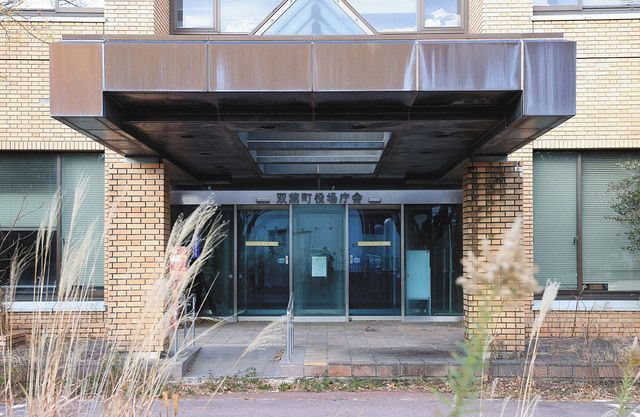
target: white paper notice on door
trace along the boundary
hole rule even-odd
[[[327,278],[327,256],[312,256],[312,264],[311,262],[312,270],[312,277]]]

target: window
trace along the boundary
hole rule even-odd
[[[253,33],[259,27],[259,34],[346,35],[362,34],[370,32],[369,27],[380,33],[390,33],[413,32],[425,30],[434,31],[442,30],[459,32],[464,29],[464,20],[467,0],[292,0],[288,1],[276,0],[173,0],[173,13],[174,29],[179,32]],[[29,0],[42,2],[46,0]]]
[[[350,4],[354,7],[371,26],[380,32],[416,32],[418,24],[418,3],[414,0],[350,0]]]
[[[56,6],[56,0],[26,0],[18,4],[18,8],[25,10],[43,10],[41,11],[50,10],[55,10]]]
[[[5,153],[0,155],[0,239],[4,244],[0,251],[0,285],[8,285],[11,259],[17,245],[24,250],[33,250],[39,228],[43,220],[49,217],[52,199],[59,187],[63,195],[61,211],[58,219],[54,219],[54,234],[45,275],[41,277],[45,282],[49,294],[54,294],[59,275],[60,261],[64,250],[83,238],[91,225],[95,223],[96,233],[101,235],[104,219],[104,166],[101,154],[41,154]],[[99,243],[88,256],[85,272],[90,279],[95,295],[99,295],[103,286],[103,247]],[[32,299],[36,273],[40,273],[31,264],[19,279],[16,297],[24,299]],[[81,210],[77,214],[74,230],[71,237],[70,226],[75,191],[79,178],[86,178],[87,186]]]
[[[360,13],[365,20],[379,32],[414,32],[420,30],[432,30],[440,28],[454,28],[463,29],[463,0],[408,0],[348,0],[354,9]]]
[[[276,21],[267,28],[264,34],[269,35],[312,35],[316,36],[329,35],[361,35],[366,33],[349,14],[347,10],[332,0],[297,0],[289,6]]]
[[[176,28],[182,29],[189,28],[194,28],[198,29],[202,28],[207,29],[214,29],[214,19],[215,15],[214,10],[214,3],[210,0],[177,0],[175,4],[176,17],[175,15]]]
[[[614,9],[635,8],[640,7],[640,0],[534,0],[534,11],[566,11],[577,10],[575,11],[594,9]]]
[[[439,28],[462,27],[462,7],[460,0],[424,0],[424,28]]]
[[[99,13],[103,12],[104,6],[104,0],[25,0],[19,4],[19,8],[24,10],[41,11],[66,12],[94,12]]]
[[[640,258],[624,249],[626,240],[624,227],[612,219],[613,212],[611,205],[613,196],[609,191],[610,182],[623,178],[624,173],[618,164],[626,160],[640,158],[639,154],[612,152],[539,152],[534,155],[534,260],[538,268],[537,279],[542,282],[551,279],[559,281],[563,290],[575,290],[586,289],[596,291],[621,292],[640,292]]]
[[[221,0],[220,25],[220,31],[227,33],[252,33],[260,24],[281,2],[280,0]]]

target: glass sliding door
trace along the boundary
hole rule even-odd
[[[337,205],[307,206],[293,205],[293,285],[296,314],[302,316],[336,316],[345,315],[345,230],[344,225],[345,207]]]
[[[234,312],[233,252],[234,248],[233,226],[233,206],[220,206],[217,213],[227,225],[224,229],[225,237],[214,250],[212,255],[208,258],[195,278],[191,292],[196,296],[197,309],[201,316],[225,318],[232,316]],[[187,217],[195,211],[197,206],[192,205],[188,206],[172,206],[172,225],[180,215]],[[193,258],[199,256],[199,245],[194,248]],[[205,228],[203,235],[207,233]]]
[[[201,315],[223,318],[233,316],[234,312],[234,283],[233,268],[234,246],[233,225],[234,211],[233,206],[222,206],[219,208],[222,219],[226,224],[225,231],[226,237],[214,250],[212,255],[205,264],[201,273],[202,277],[198,282],[199,290],[198,299],[202,300]]]
[[[289,212],[287,208],[238,209],[238,315],[251,316],[272,316],[285,314],[289,296]]]
[[[454,282],[462,273],[461,263],[462,249],[462,218],[460,205],[433,205],[425,206],[405,205],[405,316],[460,315],[462,310],[462,289]]]
[[[401,243],[400,239],[401,219],[399,209],[371,209],[349,208],[349,313],[353,316],[400,316],[401,312]]]

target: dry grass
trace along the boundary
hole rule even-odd
[[[64,308],[70,304],[88,301],[95,267],[89,261],[99,248],[97,243],[103,240],[103,233],[94,225],[81,234],[77,232],[76,219],[85,194],[85,184],[81,180],[75,193],[68,241],[64,248],[54,311],[37,311],[32,326],[27,350],[9,344],[2,352],[2,363],[5,377],[3,388],[4,400],[8,416],[13,415],[13,407],[18,401],[25,402],[28,415],[41,417],[75,415],[80,410],[93,416],[149,416],[154,401],[161,395],[175,361],[175,357],[160,358],[159,349],[167,342],[174,344],[172,326],[185,325],[185,316],[176,316],[176,311],[183,311],[185,295],[189,293],[193,280],[224,235],[223,230],[224,225],[212,201],[207,201],[186,219],[178,219],[173,228],[166,250],[164,272],[146,286],[139,320],[134,331],[135,336],[128,346],[121,346],[115,338],[99,341],[91,340],[82,330],[84,314],[76,309]],[[16,251],[12,266],[10,288],[14,288],[26,265],[32,262],[36,267],[34,302],[48,300],[44,285],[49,274],[48,265],[60,207],[61,196],[56,193],[49,217],[42,222],[35,248],[29,252],[23,248]],[[202,256],[192,262],[184,272],[178,273],[169,269],[170,256],[181,248],[191,254],[198,237]],[[14,291],[10,290],[5,295],[5,309],[0,330],[5,334],[12,331],[11,306],[14,299]],[[177,398],[172,400],[177,408]]]

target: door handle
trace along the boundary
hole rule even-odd
[[[349,255],[349,263],[352,264],[353,264],[353,255]]]
[[[289,263],[289,256],[287,255],[285,255],[285,265],[288,265]]]

